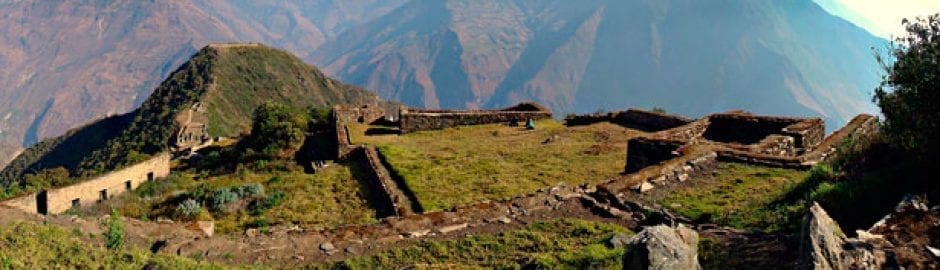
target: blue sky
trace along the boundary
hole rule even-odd
[[[930,14],[940,13],[940,0],[813,0],[818,4],[831,13],[841,17],[867,30],[873,34],[887,39],[893,37],[903,36],[905,30],[901,24],[902,18],[925,17]]]

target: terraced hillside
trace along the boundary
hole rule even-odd
[[[67,169],[72,177],[94,175],[145,159],[149,156],[167,150],[175,134],[181,127],[180,114],[199,103],[208,117],[208,137],[235,136],[247,132],[253,110],[263,102],[274,101],[300,108],[314,106],[320,107],[336,104],[376,102],[377,98],[363,89],[343,84],[327,77],[317,69],[304,63],[298,58],[284,51],[257,44],[211,45],[202,49],[187,62],[169,76],[136,111],[117,117],[109,117],[59,137],[44,141],[26,150],[0,173],[0,183],[10,187],[15,183],[25,187],[29,183],[23,183],[24,174],[59,167]]]

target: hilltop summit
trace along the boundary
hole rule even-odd
[[[207,138],[236,136],[249,130],[252,111],[263,102],[273,101],[299,107],[368,103],[378,102],[378,98],[363,89],[341,83],[326,76],[319,70],[286,51],[255,43],[239,44],[211,44],[201,49],[157,87],[149,98],[137,109],[127,114],[108,117],[83,127],[75,129],[60,137],[45,140],[26,150],[0,173],[0,183],[9,184],[28,173],[58,167],[65,167],[72,176],[96,174],[139,161],[175,146],[187,146]]]

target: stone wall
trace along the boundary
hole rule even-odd
[[[821,119],[809,118],[792,118],[761,116],[755,116],[747,114],[716,114],[708,117],[709,125],[702,135],[706,139],[717,142],[743,144],[754,144],[771,135],[785,135],[794,137],[797,147],[810,148],[821,142],[824,135],[824,124]]]
[[[475,125],[497,123],[508,123],[512,121],[516,121],[523,123],[528,119],[538,120],[543,119],[550,119],[553,114],[536,104],[524,103],[501,110],[469,110],[465,111],[447,110],[414,110],[402,108],[400,112],[400,132],[403,134],[418,131],[443,129],[463,125]],[[529,111],[518,111],[522,109],[532,109]]]
[[[718,153],[708,150],[709,146],[697,146],[689,148],[679,149],[681,155],[677,157],[655,164],[641,168],[633,173],[629,173],[617,179],[612,180],[598,186],[598,190],[605,194],[608,197],[632,190],[633,191],[644,192],[658,186],[668,185],[672,183],[683,182],[697,176],[713,172],[717,169],[718,163]]]
[[[45,214],[58,214],[69,210],[75,202],[80,206],[86,206],[98,202],[102,199],[109,199],[128,190],[135,189],[144,182],[166,177],[169,173],[170,154],[164,153],[149,160],[104,175],[99,177],[87,180],[68,186],[49,190],[16,198],[0,203],[0,204],[32,213],[43,213],[40,208],[45,201],[46,210]]]
[[[659,131],[678,127],[689,124],[692,120],[684,117],[653,112],[635,109],[630,109],[626,111],[613,112],[606,114],[576,115],[565,119],[567,125],[571,126],[586,125],[602,122],[609,122],[628,127],[645,131]]]
[[[628,141],[627,151],[625,173],[631,173],[636,172],[644,168],[678,157],[678,152],[676,152],[685,142],[672,140],[648,138],[638,137],[640,138],[634,138]]]
[[[376,104],[369,105],[364,105],[360,106],[356,105],[334,105],[333,111],[334,119],[342,123],[359,123],[370,124],[386,116],[386,112],[384,108]]]
[[[381,160],[378,151],[373,147],[360,147],[354,151],[352,155],[367,175],[369,179],[362,179],[368,181],[370,187],[371,199],[376,207],[380,217],[385,217],[395,215],[400,216],[414,214],[410,207],[410,202],[405,194],[396,186],[395,182]]]

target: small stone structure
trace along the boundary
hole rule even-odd
[[[68,186],[39,192],[22,196],[1,202],[0,204],[32,213],[47,214],[57,214],[62,213],[74,207],[81,207],[112,198],[116,195],[137,188],[143,183],[168,176],[170,170],[169,165],[170,157],[169,153],[163,153],[146,161],[87,180]]]
[[[385,117],[387,114],[384,108],[376,103],[377,104],[368,104],[359,106],[357,105],[335,105],[333,108],[333,113],[335,121],[345,123],[357,123],[370,124]]]
[[[189,109],[179,113],[174,121],[180,127],[172,141],[172,148],[176,151],[190,150],[194,151],[211,144],[212,139],[208,132],[208,118],[205,112],[204,106],[200,103],[196,102]]]
[[[639,130],[648,131],[659,131],[678,127],[686,125],[690,123],[694,120],[679,116],[655,112],[636,109],[630,109],[626,111],[612,112],[605,114],[575,115],[570,116],[565,119],[566,125],[571,126],[588,125],[601,122],[608,122]]]
[[[443,129],[463,125],[475,125],[497,123],[509,123],[514,121],[523,123],[528,119],[538,120],[545,119],[550,119],[552,115],[551,111],[542,105],[534,103],[520,103],[520,104],[500,110],[416,110],[403,107],[399,111],[400,119],[400,132],[403,134],[419,131]]]
[[[837,144],[847,138],[871,132],[876,128],[877,119],[869,115],[859,115],[843,128],[823,139],[824,128],[822,120],[811,118],[793,118],[758,116],[739,111],[710,115],[682,126],[660,131],[647,136],[634,138],[628,142],[625,171],[625,175],[598,186],[599,196],[604,202],[619,205],[628,205],[623,199],[626,191],[645,192],[656,187],[685,181],[696,176],[713,172],[721,161],[745,163],[766,166],[800,169],[807,169],[831,156],[835,151]]]

